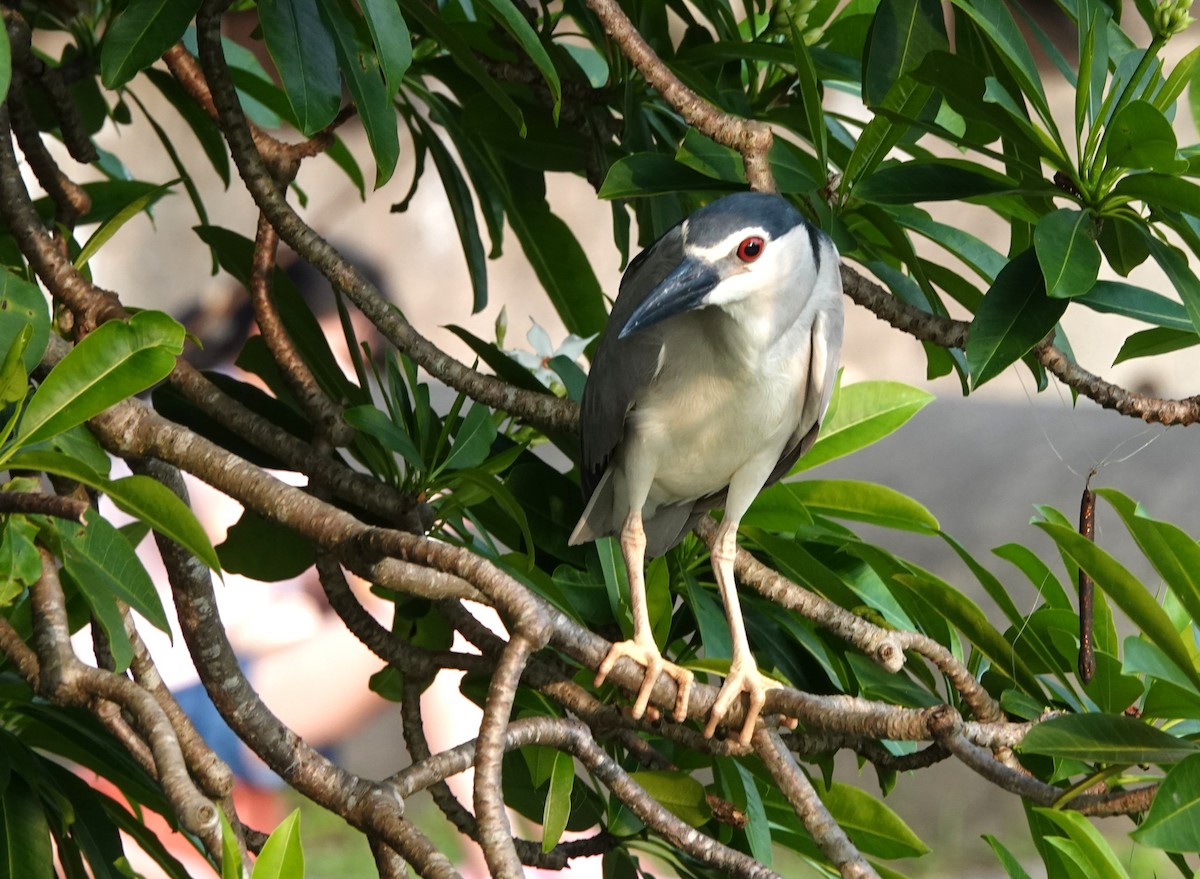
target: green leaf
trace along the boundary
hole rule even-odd
[[[336,50],[333,37],[322,21],[317,0],[260,0],[258,7],[264,42],[278,72],[295,117],[303,134],[312,136],[331,122],[340,108],[342,91]]]
[[[1143,822],[1131,835],[1139,844],[1174,852],[1189,852],[1200,851],[1200,754],[1195,754],[1182,760],[1167,773]]]
[[[50,316],[46,298],[38,287],[6,268],[0,276],[0,351],[8,352],[27,326],[32,327],[32,332],[21,355],[21,361],[27,374],[33,372],[44,354],[50,331]]]
[[[543,852],[549,852],[556,846],[565,830],[571,814],[571,796],[575,778],[574,763],[570,755],[562,752],[555,752],[550,775],[550,781],[543,813],[543,831],[542,848]]]
[[[1047,295],[1057,298],[1067,298],[1079,296],[1088,292],[1096,282],[1102,256],[1093,236],[1095,223],[1089,212],[1064,208],[1042,216],[1034,231],[1035,250],[1043,274]]]
[[[1200,545],[1177,525],[1151,518],[1143,507],[1121,492],[1112,488],[1097,488],[1094,493],[1108,502],[1117,513],[1142,552],[1150,561],[1193,620],[1200,620]]]
[[[869,381],[838,388],[836,408],[831,404],[832,415],[821,428],[818,440],[806,454],[801,457],[791,472],[795,473],[846,455],[877,442],[898,429],[935,398],[926,391],[898,382],[884,381]]]
[[[915,69],[929,52],[947,50],[948,44],[942,8],[936,0],[882,0],[877,7],[872,23],[863,72],[863,99],[870,108],[880,105],[895,82]]]
[[[888,487],[876,484],[849,480],[804,480],[773,485],[761,493],[745,517],[746,524],[771,528],[774,523],[796,520],[795,509],[802,508],[814,513],[880,525],[886,527],[922,532],[934,531],[939,527],[937,519],[920,503]]]
[[[1037,67],[1025,37],[1001,0],[952,0],[953,4],[975,22],[999,52],[1009,70],[1017,80],[1023,93],[1034,105],[1042,119],[1047,125],[1053,125],[1053,121]]]
[[[123,601],[157,628],[170,635],[170,627],[159,595],[151,579],[130,545],[120,532],[92,509],[85,513],[85,526],[59,521],[55,522],[63,541],[64,564],[93,607],[112,602],[113,597]]]
[[[795,57],[796,72],[799,89],[809,133],[809,139],[815,150],[819,167],[823,173],[827,173],[828,163],[828,129],[825,121],[820,88],[811,52],[793,20],[790,30],[791,41]]]
[[[1140,720],[1120,715],[1096,714],[1079,714],[1055,717],[1037,724],[1027,733],[1018,750],[1058,758],[1079,760],[1091,764],[1133,765],[1142,763],[1173,764],[1195,754],[1200,746],[1162,731]]]
[[[525,52],[543,77],[554,101],[553,116],[556,123],[561,109],[561,87],[557,72],[549,55],[539,39],[537,34],[523,14],[511,0],[476,0],[477,4],[488,12]]]
[[[435,9],[428,7],[420,0],[399,0],[401,9],[407,17],[442,45],[456,65],[475,80],[478,85],[500,106],[523,136],[526,131],[522,111],[498,84],[495,79],[477,58],[474,50],[457,28],[450,25]]]
[[[1090,876],[1096,879],[1129,879],[1129,875],[1125,870],[1112,848],[1088,818],[1078,813],[1064,810],[1040,809],[1036,811],[1063,830],[1078,849]]]
[[[151,65],[169,48],[181,39],[200,6],[199,0],[130,0],[105,33],[100,54],[101,79],[107,89],[116,89],[124,85],[139,71]]]
[[[223,809],[218,809],[222,831],[222,853],[220,879],[242,879],[242,858],[237,836],[234,832]]]
[[[437,133],[418,115],[415,121],[434,160],[457,228],[472,285],[473,297],[472,313],[478,313],[486,306],[488,298],[488,279],[486,257],[477,222],[475,208],[470,189],[457,164]]]
[[[93,232],[76,257],[73,264],[76,269],[82,269],[90,259],[125,223],[145,210],[181,180],[177,178],[136,197],[114,214],[109,217]]]
[[[367,23],[375,49],[383,68],[388,96],[394,96],[398,91],[402,81],[412,62],[412,40],[406,23],[395,0],[360,0],[360,6]]]
[[[1116,314],[1158,326],[1195,333],[1185,308],[1179,302],[1140,287],[1121,282],[1098,281],[1087,294],[1077,297],[1074,301],[1098,312]]]
[[[601,288],[587,256],[571,228],[551,210],[545,200],[529,198],[527,193],[513,192],[508,211],[508,219],[528,260],[568,331],[578,336],[585,337],[600,333],[606,321]]]
[[[379,188],[393,175],[400,152],[397,114],[386,86],[380,60],[368,38],[369,34],[360,32],[362,21],[348,0],[320,0],[319,10],[326,27],[332,36],[339,64],[365,130],[377,168],[375,187]]]
[[[6,98],[11,84],[12,75],[11,48],[6,29],[0,29],[0,102]]]
[[[1143,202],[1148,206],[1183,212],[1200,218],[1200,185],[1174,174],[1145,172],[1123,176],[1113,188],[1112,195]]]
[[[1030,879],[1029,875],[1007,848],[994,837],[984,833],[983,838],[989,845],[1000,861],[1009,879]]]
[[[141,311],[126,321],[108,321],[78,343],[51,371],[30,400],[19,427],[17,438],[20,445],[30,445],[58,434],[93,417],[111,406],[152,386],[170,373],[183,348],[184,329],[174,320],[162,312]]]
[[[347,424],[377,440],[388,449],[401,455],[412,470],[421,471],[425,468],[421,455],[411,437],[382,411],[370,404],[344,409],[343,417]]]
[[[599,198],[610,199],[621,199],[682,192],[733,192],[736,188],[733,184],[693,170],[670,156],[659,153],[636,153],[621,158],[612,164],[598,193]]]
[[[498,433],[490,410],[482,404],[473,403],[456,432],[454,442],[449,453],[439,466],[438,470],[459,470],[479,466],[487,457]]]
[[[276,827],[267,840],[257,858],[251,875],[253,879],[300,879],[304,876],[305,862],[300,836],[300,810],[296,809]]]
[[[986,295],[971,324],[966,350],[966,356],[973,389],[977,388],[1003,371],[1041,341],[1052,331],[1065,310],[1067,301],[1046,297],[1045,283],[1034,249],[1029,249],[1012,260],[1000,274]]]
[[[685,772],[676,770],[647,770],[630,773],[630,777],[646,791],[649,795],[673,814],[692,827],[699,827],[712,818],[712,810],[708,803],[704,786]]]
[[[9,879],[53,876],[55,872],[49,824],[39,798],[19,775],[10,776],[0,795],[0,874]]]
[[[853,195],[866,201],[886,205],[909,205],[924,201],[938,201],[961,200],[1008,191],[1015,188],[1014,182],[1003,175],[975,163],[942,159],[935,161],[923,161],[917,160],[889,165],[880,169],[854,187]]]
[[[1163,328],[1154,328],[1132,334],[1127,338],[1113,361],[1113,365],[1136,358],[1157,355],[1188,348],[1200,344],[1200,336],[1194,331],[1187,331]]]
[[[1105,139],[1107,158],[1106,167],[1116,167],[1132,169],[1153,169],[1167,174],[1178,169],[1176,156],[1177,144],[1172,126],[1161,112],[1147,101],[1136,100],[1122,107],[1108,125]]]
[[[27,323],[22,325],[18,324],[19,328],[16,338],[12,340],[0,364],[0,408],[7,408],[8,404],[23,401],[29,392],[30,385],[28,372],[23,364],[23,357],[34,332],[34,327]],[[11,420],[5,428],[6,434],[12,424]]]
[[[843,196],[859,184],[866,181],[874,171],[911,128],[907,120],[916,118],[928,103],[934,91],[931,86],[918,84],[910,77],[904,77],[894,83],[876,114],[861,132],[845,165],[839,192]],[[884,186],[885,196],[889,187]]]
[[[1194,328],[1200,332],[1200,281],[1190,267],[1187,257],[1177,248],[1163,242],[1147,232],[1145,236],[1147,245],[1152,255],[1164,272],[1180,297]]]
[[[216,551],[225,570],[231,573],[240,574],[260,582],[277,582],[297,577],[315,563],[315,552],[311,543],[293,530],[265,519],[247,508],[235,524],[228,529],[225,541],[218,546]]]
[[[828,787],[818,786],[818,794],[835,820],[849,835],[855,844],[863,853],[886,859],[916,857],[929,853],[929,848],[893,810],[867,792],[848,784],[834,782]]]
[[[1142,583],[1122,565],[1098,545],[1079,534],[1074,528],[1045,521],[1034,521],[1035,525],[1052,537],[1061,550],[1092,577],[1095,583],[1122,609],[1147,637],[1177,664],[1199,687],[1200,677],[1188,651],[1167,615]]]

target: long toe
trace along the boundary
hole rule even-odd
[[[765,701],[767,690],[781,687],[779,683],[761,674],[755,667],[745,668],[733,667],[726,678],[713,705],[704,733],[705,737],[711,737],[715,732],[716,728],[737,699],[744,693],[749,697],[743,724],[738,736],[739,744],[748,745],[753,734],[754,728]]]
[[[618,660],[624,657],[630,658],[644,667],[646,671],[631,712],[632,718],[639,719],[646,713],[652,693],[660,672],[664,672],[676,682],[677,693],[673,716],[677,722],[686,718],[687,708],[694,679],[692,672],[664,659],[656,645],[630,640],[613,644],[605,658],[600,665],[594,682],[596,686],[602,684]]]

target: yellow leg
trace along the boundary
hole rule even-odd
[[[694,676],[690,671],[665,660],[654,641],[646,602],[644,576],[644,558],[646,542],[640,511],[634,510],[627,516],[621,532],[620,542],[627,569],[634,629],[634,639],[614,644],[598,669],[595,681],[596,687],[601,684],[621,657],[628,657],[647,668],[631,714],[635,719],[641,718],[646,711],[654,687],[661,671],[677,682],[677,694],[673,717],[677,722],[685,719]]]

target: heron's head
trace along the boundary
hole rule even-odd
[[[804,220],[796,209],[779,195],[763,193],[740,193],[717,200],[690,215],[681,225],[682,256],[679,262],[636,308],[620,331],[622,337],[686,311],[712,306],[727,308],[749,300],[763,313],[798,310],[817,284],[823,270],[836,273],[836,259],[831,243],[821,231]]]

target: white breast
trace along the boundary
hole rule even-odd
[[[664,366],[635,404],[626,425],[626,453],[638,455],[653,477],[646,509],[647,514],[662,505],[695,499],[725,489],[734,473],[750,464],[764,470],[764,480],[800,426],[811,353],[809,330],[800,326],[766,350],[756,350],[724,310],[704,309],[672,322],[660,362]]]

